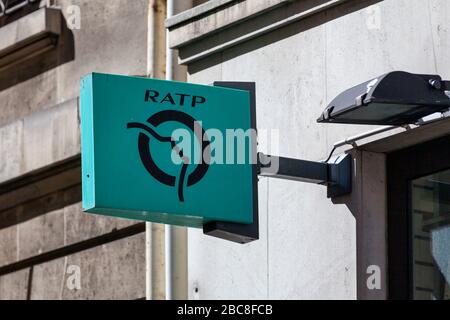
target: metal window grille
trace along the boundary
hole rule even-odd
[[[0,0],[0,17],[11,14],[26,6],[37,2],[41,0]]]

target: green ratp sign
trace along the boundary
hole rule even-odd
[[[253,220],[254,200],[256,190],[253,149],[256,137],[251,130],[253,126],[249,91],[144,78],[94,73],[83,78],[81,82],[82,185],[84,210],[91,213],[192,227],[201,227],[208,222],[217,221],[251,224]]]

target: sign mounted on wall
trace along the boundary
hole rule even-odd
[[[214,86],[208,86],[161,80],[94,73],[83,78],[81,83],[82,181],[84,210],[90,213],[205,229],[205,233],[239,242],[248,242],[257,238],[257,177],[256,152],[255,117],[254,90],[245,90],[245,82],[241,90],[229,88],[240,84],[218,83]]]
[[[240,243],[247,243],[259,239],[258,200],[258,176],[291,180],[319,184],[327,187],[327,195],[331,198],[349,194],[352,189],[351,177],[352,159],[350,155],[343,155],[323,162],[319,162],[257,154],[255,84],[248,82],[215,82],[213,86],[208,86],[161,80],[94,73],[83,78],[81,82],[82,187],[83,207],[86,212],[130,219],[198,228],[208,235]]]

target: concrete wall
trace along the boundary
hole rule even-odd
[[[81,203],[80,151],[78,103],[80,77],[92,72],[102,72],[144,76],[152,73],[152,63],[148,63],[148,19],[150,6],[148,0],[111,0],[58,0],[54,3],[64,16],[63,25],[73,12],[68,10],[71,5],[79,5],[81,16],[81,29],[69,30],[66,26],[55,50],[37,60],[34,66],[27,70],[11,69],[0,78],[0,127],[0,299],[145,299],[145,248],[144,225],[131,221],[82,214]],[[81,290],[74,290],[68,285],[72,272],[70,266],[75,266],[80,272]],[[66,55],[67,60],[61,60],[61,52]]]
[[[305,159],[318,160],[325,158],[334,142],[371,129],[367,126],[317,124],[316,120],[331,99],[343,90],[371,78],[393,70],[403,70],[418,73],[436,73],[448,78],[450,74],[448,61],[450,20],[450,3],[445,0],[405,0],[361,1],[348,1],[322,10],[316,9],[332,1],[285,1],[281,8],[243,21],[236,19],[218,33],[205,35],[190,43],[185,39],[171,39],[171,43],[184,43],[177,46],[183,61],[188,61],[190,82],[208,84],[216,80],[255,81],[257,85],[257,120],[259,129],[278,129],[280,142],[278,153],[283,156]],[[326,191],[324,187],[293,182],[261,179],[259,183],[260,226],[261,240],[243,246],[203,236],[201,230],[189,230],[189,281],[190,297],[196,299],[254,298],[289,299],[355,299],[357,295],[357,241],[355,216],[368,215],[367,220],[379,220],[386,212],[381,202],[376,210],[363,204],[374,203],[383,191],[383,175],[372,175],[373,181],[365,182],[366,186],[372,184],[357,201],[358,212],[352,212],[347,205],[334,204],[326,198]],[[215,13],[208,13],[184,23],[169,27],[173,36],[194,27],[197,20],[219,24],[223,23],[222,17],[232,20],[232,8],[226,8],[214,19]],[[317,11],[257,37],[250,36],[271,23],[292,17],[312,8]],[[383,157],[369,155],[361,156],[356,164],[358,173],[365,159],[370,163]],[[378,163],[372,167],[384,173],[383,165]],[[368,190],[378,190],[374,198]],[[386,297],[385,292],[377,298]],[[369,165],[362,170],[371,170]],[[379,235],[374,240],[382,241]]]

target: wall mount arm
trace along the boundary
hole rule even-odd
[[[437,82],[432,83],[430,84],[436,87],[437,85],[437,88],[441,88],[445,91],[450,91],[450,81],[446,80],[442,80],[444,81],[439,82],[441,83]]]
[[[327,186],[327,194],[328,198],[332,198],[348,194],[352,191],[351,175],[352,169],[352,157],[348,154],[337,157],[330,162],[318,162],[296,159],[275,156],[258,153],[258,175],[271,178],[276,178],[323,185]]]

